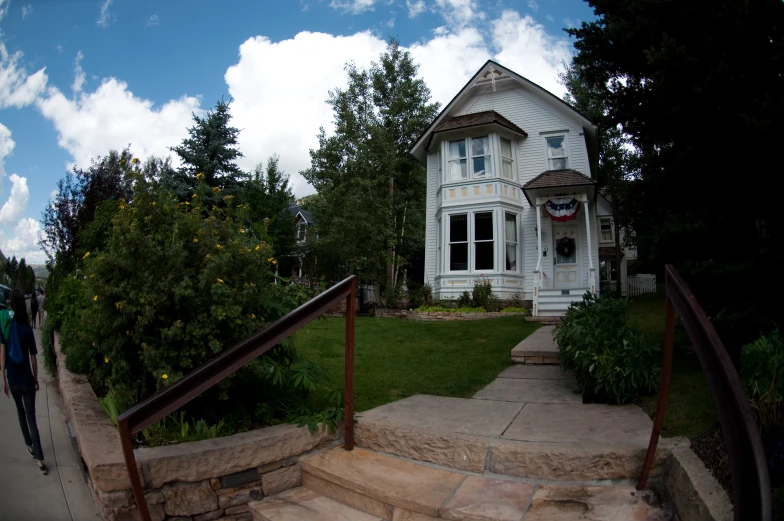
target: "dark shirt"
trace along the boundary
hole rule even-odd
[[[0,342],[6,346],[5,351],[6,355],[5,362],[7,382],[9,386],[35,385],[30,363],[30,355],[37,355],[37,350],[33,330],[29,324],[22,324],[16,323],[16,329],[18,336],[20,345],[23,355],[23,360],[17,364],[9,357],[9,347],[6,340],[0,331]]]

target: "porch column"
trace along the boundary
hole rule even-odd
[[[538,259],[536,267],[534,271],[533,302],[533,316],[538,316],[538,291],[541,287],[542,273],[541,274],[542,266],[542,230],[541,207],[541,201],[538,197],[536,201],[537,237],[538,251]]]
[[[591,237],[591,228],[590,205],[588,197],[584,194],[582,197],[584,205],[584,209],[587,235],[589,267],[589,274],[591,290],[591,294],[595,293],[596,286],[595,277],[595,270],[592,257],[592,251],[593,247]]]

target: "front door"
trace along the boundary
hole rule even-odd
[[[554,289],[571,289],[579,287],[579,263],[577,231],[577,224],[569,224],[553,223],[553,232],[554,242],[553,246],[554,256]]]

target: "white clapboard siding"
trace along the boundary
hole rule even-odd
[[[638,275],[627,276],[627,292],[628,296],[636,296],[648,293],[656,293],[656,274],[638,274]]]
[[[435,152],[427,154],[427,171],[426,226],[425,251],[425,282],[435,286],[436,268],[437,241],[436,196],[438,185],[438,154]]]

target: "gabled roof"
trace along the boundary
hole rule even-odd
[[[424,164],[430,142],[437,127],[454,116],[453,112],[459,104],[460,100],[475,88],[484,88],[496,81],[515,81],[525,86],[533,92],[538,94],[545,100],[569,114],[579,122],[588,137],[592,142],[588,152],[590,157],[592,171],[598,166],[598,129],[585,115],[564,101],[542,87],[492,60],[488,60],[443,109],[418,139],[409,152],[419,161]],[[595,147],[595,151],[590,149]]]
[[[308,224],[315,224],[315,221],[311,213],[307,210],[301,205],[289,205],[288,210],[294,220],[297,216],[301,216],[304,221]]]
[[[543,172],[522,186],[523,190],[534,189],[564,187],[592,185],[596,185],[597,181],[573,169],[565,169],[561,170],[550,170]]]

